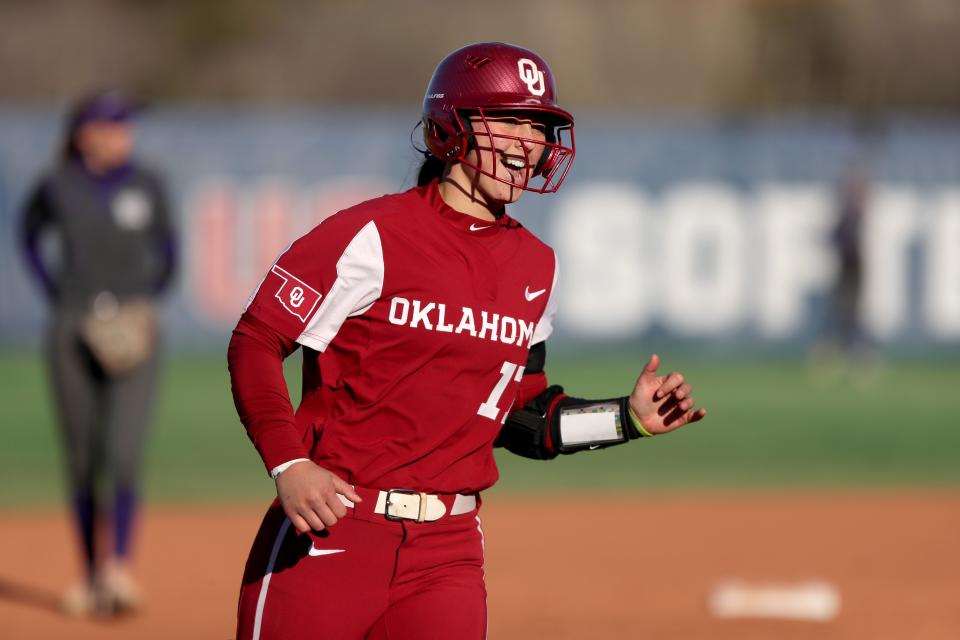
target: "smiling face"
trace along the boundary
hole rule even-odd
[[[501,211],[504,205],[517,201],[527,184],[534,175],[541,158],[547,150],[547,126],[534,114],[523,112],[491,112],[469,118],[469,125],[472,132],[468,149],[462,160],[451,165],[445,179],[466,197],[466,201],[452,202],[444,196],[448,204],[466,213],[490,220]]]
[[[476,116],[470,119],[474,142],[465,159],[476,167],[466,167],[467,172],[478,174],[477,179],[484,192],[492,196],[494,200],[505,203],[517,201],[522,189],[532,177],[540,158],[545,151],[546,125],[536,120],[529,114],[520,113],[510,114],[500,114],[494,113],[483,118]]]

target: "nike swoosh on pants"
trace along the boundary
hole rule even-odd
[[[345,549],[318,549],[312,545],[309,551],[309,555],[315,557],[335,554],[345,552]]]

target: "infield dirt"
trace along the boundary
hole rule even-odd
[[[952,640],[960,637],[960,493],[942,493],[707,496],[678,495],[585,497],[488,496],[481,513],[486,536],[490,639],[644,639],[873,639]],[[233,638],[237,589],[246,553],[266,505],[236,507],[153,507],[144,515],[135,568],[148,598],[145,612],[135,617],[109,621],[67,619],[55,611],[56,594],[77,577],[76,547],[65,516],[59,512],[2,512],[0,518],[0,638],[7,640],[70,639],[226,639]],[[787,584],[815,579],[831,583],[843,599],[838,617],[828,622],[711,618],[705,603],[713,585],[730,578],[759,583]]]

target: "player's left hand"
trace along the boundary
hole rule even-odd
[[[657,375],[657,370],[661,364],[658,354],[653,354],[639,377],[629,398],[630,407],[639,419],[646,431],[653,435],[670,432],[683,426],[703,419],[706,415],[706,410],[702,408],[694,410],[695,402],[691,396],[692,386],[684,381],[684,376],[678,372],[672,372],[664,376]]]

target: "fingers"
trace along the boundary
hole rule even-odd
[[[657,370],[660,364],[660,359],[658,354],[653,353],[644,368],[643,374],[650,375],[656,375]]]
[[[331,522],[325,522],[323,518],[313,509],[305,509],[299,515],[305,520],[312,530],[317,531],[321,531],[327,526],[331,526],[336,523],[335,519]]]
[[[316,529],[321,531],[324,527],[331,527],[337,523],[339,519],[346,514],[346,510],[338,498],[334,497],[335,505],[330,503],[328,502],[320,502],[312,506],[314,513],[322,523],[322,526]],[[339,507],[340,515],[336,513],[335,504]]]
[[[347,507],[341,499],[341,494],[356,504],[363,500],[351,485],[328,471],[314,465],[303,467],[300,473],[290,473],[296,466],[279,475],[277,482],[278,493],[285,512],[296,529],[302,533],[312,530],[321,531],[334,525],[347,514]]]
[[[678,389],[677,391],[663,399],[657,407],[655,413],[663,427],[662,431],[656,427],[651,427],[658,432],[665,432],[674,430],[687,424],[701,420],[706,416],[706,409],[694,409],[696,402],[693,397],[687,397],[679,398],[678,396],[689,392],[689,389]],[[686,387],[690,385],[682,385]]]
[[[666,377],[654,395],[654,399],[658,400],[666,396],[671,393],[683,384],[684,380],[683,375],[677,372],[672,372],[666,376]]]
[[[667,431],[672,431],[686,424],[686,411],[681,410],[675,403],[670,410],[663,416],[663,423]]]
[[[631,407],[641,418],[646,429],[652,433],[667,433],[687,424],[702,420],[706,415],[706,409],[695,409],[696,402],[691,395],[693,388],[678,371],[658,377],[656,373],[660,360],[658,354],[653,354],[644,368],[630,397]]]
[[[676,399],[680,400],[688,396],[692,390],[692,386],[688,383],[682,383],[675,391],[674,389],[673,395]]]
[[[314,498],[307,503],[296,507],[291,506],[284,509],[292,524],[300,533],[306,533],[310,531],[321,531],[336,524],[339,520],[346,515],[346,508],[335,494],[332,503],[319,497]]]
[[[326,483],[307,498],[307,505],[327,527],[333,526],[337,521],[345,516],[347,512],[347,508],[341,500],[339,494],[348,492],[355,495],[354,489],[333,474],[328,472],[331,482]]]
[[[285,510],[286,515],[290,519],[291,523],[300,535],[301,534],[306,533],[311,530],[310,526],[301,516],[296,513],[291,513]]]
[[[696,411],[690,411],[684,412],[678,420],[676,428],[702,420],[706,414],[706,410],[701,408]]]
[[[321,513],[321,509],[328,511],[335,519],[333,523],[327,523],[330,524],[334,524],[338,519],[342,518],[346,515],[347,509],[336,493],[329,496],[324,496],[324,501],[317,504],[316,509],[318,514]]]
[[[323,522],[311,509],[294,510],[284,506],[284,511],[294,527],[300,534],[307,533],[311,531],[322,531],[325,527]]]
[[[686,425],[702,420],[706,415],[706,410],[701,408],[695,411],[682,410],[678,404],[675,409],[665,416],[663,421],[667,431],[672,431]]]
[[[333,484],[335,491],[355,503],[362,502],[362,498],[357,494],[353,486],[337,476],[333,476]]]
[[[632,395],[647,400],[651,397],[652,390],[656,388],[661,381],[657,376],[656,372],[660,364],[660,359],[658,355],[654,353],[650,357],[636,381]]]

